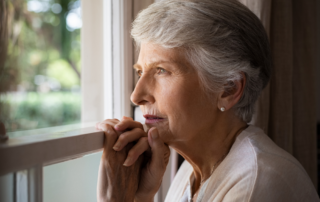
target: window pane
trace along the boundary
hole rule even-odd
[[[14,174],[12,173],[6,175],[0,176],[0,201],[11,202],[15,201],[14,200]]]
[[[80,29],[82,25],[81,14],[81,6],[79,0],[9,0],[4,3],[7,20],[7,35],[6,48],[7,56],[4,64],[1,68],[0,83],[0,121],[4,123],[7,132],[11,132],[25,130],[77,123],[80,123],[81,109],[80,78],[81,76],[80,59]]]
[[[96,201],[96,190],[99,164],[102,152],[89,155],[80,158],[44,167],[43,174],[43,196],[44,202],[70,201],[85,202],[92,201]]]

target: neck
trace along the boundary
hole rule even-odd
[[[222,158],[227,155],[233,144],[237,136],[247,127],[246,123],[237,118],[232,121],[229,121],[224,124],[220,123],[215,124],[214,123],[215,127],[211,127],[206,130],[201,130],[195,138],[187,141],[175,143],[171,145],[174,149],[188,161],[193,167],[195,179],[193,187],[193,194],[197,191],[201,184],[201,182],[207,179],[211,176],[213,169],[219,165],[223,159]]]

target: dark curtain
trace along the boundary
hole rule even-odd
[[[317,148],[316,125],[316,88],[315,90],[316,74],[316,8],[317,0],[309,0],[305,1],[297,0],[239,0],[251,9],[262,21],[268,33],[271,45],[274,65],[271,80],[268,86],[264,90],[257,103],[255,116],[252,123],[260,127],[272,138],[274,142],[294,156],[303,166],[312,180],[315,186],[317,186]]]

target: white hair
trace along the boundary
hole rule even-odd
[[[209,95],[213,92],[224,91],[234,88],[234,82],[241,79],[243,74],[246,76],[246,82],[243,94],[240,100],[234,107],[236,111],[236,115],[244,121],[249,122],[254,111],[254,104],[263,88],[266,86],[269,80],[272,63],[268,38],[263,26],[258,18],[246,7],[236,0],[163,0],[151,5],[146,9],[139,13],[133,24],[131,34],[139,48],[142,42],[158,44],[166,48],[181,48],[184,50],[186,59],[197,69],[203,86],[207,91]]]

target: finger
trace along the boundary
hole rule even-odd
[[[135,128],[139,128],[143,129],[143,125],[140,122],[134,121],[131,119],[123,119],[122,121],[115,125],[115,129],[119,131],[123,131],[129,129]]]
[[[105,120],[107,121],[100,122],[100,124],[98,126],[99,129],[102,130],[103,130],[104,126],[107,125],[111,126],[113,129],[116,121],[112,120]],[[121,131],[114,130],[119,137],[122,133]]]
[[[98,122],[95,124],[95,128],[98,130],[100,130],[99,126],[100,122]]]
[[[132,148],[128,153],[128,155],[123,165],[126,166],[130,166],[134,164],[137,160],[141,154],[142,154],[149,149],[150,149],[149,143],[148,142],[148,138],[146,137],[142,137],[144,138],[140,138],[138,142]]]
[[[100,123],[104,123],[107,124],[107,123],[113,126],[119,123],[120,121],[117,119],[107,119],[103,121]]]
[[[102,130],[103,129],[99,126],[102,124],[105,124],[116,125],[116,123],[114,124],[112,120],[113,119],[108,119],[106,120],[105,120],[101,122],[97,122],[96,125],[95,125],[98,130]]]
[[[146,137],[147,135],[142,129],[138,128],[134,128],[133,130],[125,132],[120,135],[113,148],[114,150],[119,151],[123,149],[129,142],[137,141],[138,140],[142,137],[144,136]]]
[[[150,166],[150,170],[153,170],[155,173],[159,171],[160,169],[164,174],[169,158],[170,154],[170,150],[168,146],[159,138],[159,134],[157,128],[153,127],[148,132],[148,141],[151,148],[152,155],[151,157]]]
[[[123,115],[122,120],[128,119],[126,120],[133,120],[131,117],[124,116]]]
[[[111,125],[107,124],[102,124],[101,126],[100,124],[101,130],[103,130],[105,135],[104,148],[107,152],[112,150],[113,152],[113,149],[112,148],[118,137],[118,136],[114,129]]]

